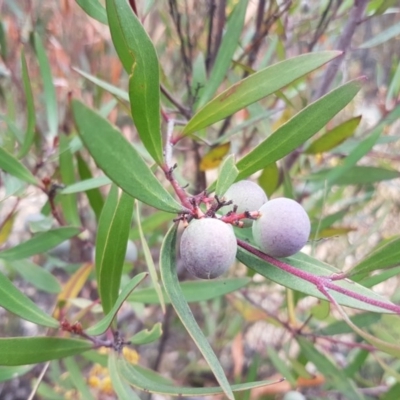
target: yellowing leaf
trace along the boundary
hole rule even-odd
[[[272,125],[272,131],[275,132],[278,128],[291,119],[295,112],[292,108],[286,108],[283,112],[279,119],[275,121]]]
[[[331,227],[322,230],[317,233],[316,239],[325,238],[344,235],[352,231],[354,231],[357,229],[350,227]],[[312,239],[313,238],[315,236],[311,235]]]
[[[14,213],[13,215],[8,218],[4,222],[0,227],[0,245],[6,242],[11,232],[13,226],[15,215]]]
[[[73,274],[64,286],[57,298],[57,302],[58,306],[54,312],[53,315],[54,318],[59,319],[60,313],[60,309],[65,308],[65,300],[75,298],[79,293],[86,282],[89,275],[93,267],[92,263],[85,263]]]
[[[230,143],[226,143],[215,147],[210,150],[210,152],[205,155],[201,161],[200,166],[200,171],[204,171],[216,168],[221,164],[222,160],[224,157],[228,152],[230,148]]]
[[[257,321],[269,319],[268,314],[244,300],[233,296],[234,295],[227,295],[228,300],[232,305],[241,315],[247,322],[257,322]]]
[[[277,166],[276,163],[271,163],[264,168],[262,173],[258,179],[258,183],[263,189],[266,193],[269,198],[275,191],[278,187],[279,185],[279,171]]]

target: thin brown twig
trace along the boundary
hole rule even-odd
[[[160,89],[164,96],[178,109],[180,113],[186,117],[188,119],[190,119],[191,115],[191,113],[190,109],[181,104],[163,85],[160,85]]]

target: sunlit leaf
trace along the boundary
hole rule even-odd
[[[222,160],[228,152],[230,148],[230,142],[223,144],[215,147],[210,150],[202,159],[200,163],[200,170],[203,171],[216,168],[221,164]]]
[[[30,257],[34,255],[46,252],[60,244],[66,240],[80,233],[80,229],[73,227],[60,227],[44,232],[39,233],[30,239],[13,247],[0,252],[0,258],[9,261],[14,261]]]
[[[129,95],[133,120],[144,145],[153,158],[160,166],[163,162],[160,111],[160,89],[159,64],[157,54],[153,44],[143,26],[126,0],[106,0],[106,7],[111,34],[115,48],[126,70],[130,76],[129,83]]]
[[[141,201],[154,207],[168,212],[175,213],[182,211],[183,207],[168,193],[157,179],[143,160],[135,148],[124,138],[122,134],[105,119],[79,101],[73,99],[72,104],[73,113],[80,135],[85,145],[99,166],[109,178],[131,196],[136,198]],[[95,131],[92,126],[96,127]]]
[[[57,328],[59,325],[58,321],[45,313],[38,306],[15,287],[7,277],[0,272],[0,306],[12,313],[17,315],[21,318],[39,325],[53,328]],[[0,365],[6,365],[1,363],[1,356],[0,358]]]
[[[199,130],[225,118],[230,115],[267,96],[286,86],[300,77],[312,71],[333,59],[341,54],[341,52],[333,51],[329,52],[311,53],[292,58],[273,65],[257,72],[242,80],[232,86],[220,94],[208,103],[195,114],[183,130],[183,134],[189,134]]]
[[[173,306],[181,321],[192,338],[209,365],[212,371],[226,396],[232,400],[234,399],[233,393],[218,359],[211,347],[204,334],[198,325],[185,299],[178,280],[176,270],[176,252],[177,224],[174,224],[165,237],[161,248],[160,265],[161,275],[164,287]]]
[[[216,196],[222,197],[232,184],[234,183],[239,171],[236,167],[235,162],[235,158],[233,154],[225,159],[221,166],[218,178],[216,185]]]
[[[328,151],[332,149],[337,146],[343,142],[348,138],[353,135],[361,120],[361,116],[357,116],[346,121],[327,132],[319,138],[312,142],[304,151],[304,153],[309,154],[316,154]]]
[[[240,172],[238,179],[246,177],[274,162],[282,158],[297,148],[321,129],[341,110],[350,102],[361,88],[362,80],[355,80],[337,88],[308,106],[301,111],[257,146],[238,162],[237,166]]]
[[[86,341],[74,339],[55,337],[16,337],[14,338],[0,338],[0,354],[2,355],[0,359],[0,365],[9,366],[14,366],[31,364],[35,364],[51,360],[59,359],[81,353],[89,350],[93,348],[93,343]]]
[[[134,199],[113,185],[110,191],[100,217],[96,241],[96,250],[95,259],[98,290],[102,306],[105,314],[108,314],[114,305],[117,299],[119,291],[123,265],[126,251],[128,238],[132,217]]]

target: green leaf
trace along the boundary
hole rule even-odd
[[[370,184],[387,180],[396,179],[400,177],[400,173],[397,171],[379,167],[367,166],[354,166],[349,169],[343,174],[336,178],[334,182],[335,185],[345,186],[352,185],[363,185]],[[311,181],[317,180],[326,181],[331,169],[325,169],[310,175],[303,178]]]
[[[108,23],[107,14],[105,9],[98,0],[76,0],[77,4],[86,12],[86,14],[103,24],[108,25]]]
[[[280,127],[272,134],[238,162],[237,166],[240,172],[238,179],[246,177],[274,162],[282,158],[297,148],[322,128],[341,110],[350,102],[361,88],[362,80],[354,80],[332,91],[318,100],[312,103],[305,108]]]
[[[281,285],[308,295],[326,300],[326,298],[315,286],[315,285],[288,272],[284,271],[252,254],[238,246],[238,251],[237,256],[238,260],[256,272],[269,279]],[[328,276],[340,272],[334,268],[303,253],[297,253],[296,255],[280,260],[294,267],[317,276]],[[363,310],[384,313],[388,313],[388,311],[380,307],[369,304],[332,290],[328,291],[334,299],[340,304],[346,306]],[[354,282],[343,280],[337,280],[335,285],[353,292],[384,303],[391,304],[389,301],[370,290]]]
[[[233,183],[234,183],[239,172],[235,164],[235,159],[234,155],[229,155],[223,162],[221,166],[218,179],[216,185],[216,195],[221,198]]]
[[[360,46],[358,47],[361,49],[370,48],[384,43],[385,42],[398,35],[400,35],[400,23],[396,24],[374,36],[369,40],[364,43]]]
[[[18,337],[14,338],[0,338],[0,365],[9,366],[14,366],[31,364],[35,364],[43,362],[62,358],[82,353],[93,348],[93,343],[86,341],[75,339],[71,339],[55,337]]]
[[[311,53],[292,58],[278,63],[251,75],[235,84],[220,94],[208,103],[196,113],[184,128],[183,134],[189,134],[199,130],[225,118],[255,102],[281,89],[302,76],[312,71],[333,59],[341,54],[341,52],[333,51],[329,52]]]
[[[117,369],[128,383],[140,390],[147,392],[179,397],[182,396],[207,396],[227,393],[223,390],[218,387],[204,387],[200,388],[182,387],[178,387],[172,384],[164,383],[148,377],[142,373],[142,369],[130,364],[121,358],[117,360]],[[272,381],[260,381],[256,382],[246,383],[232,385],[232,391],[241,391],[248,390],[259,387],[267,386],[276,383]]]
[[[122,271],[132,217],[134,199],[122,191],[119,194],[119,190],[114,184],[110,191],[100,217],[97,234],[95,259],[98,290],[102,306],[105,314],[108,314],[114,305],[118,297],[120,286]]]
[[[140,400],[140,398],[132,389],[121,376],[118,369],[117,359],[118,355],[115,351],[111,351],[108,358],[108,369],[110,376],[111,381],[113,388],[117,395],[119,400]]]
[[[0,382],[2,382],[17,378],[25,374],[30,371],[33,367],[31,366],[26,366],[6,367],[0,366]]]
[[[147,277],[147,273],[144,272],[137,275],[133,278],[130,281],[123,289],[121,292],[112,308],[104,318],[94,325],[84,331],[90,335],[97,336],[102,334],[108,329],[119,310],[131,292]]]
[[[400,236],[396,236],[385,242],[380,244],[363,260],[348,272],[349,277],[359,274],[366,274],[379,269],[383,269],[392,267],[396,266],[400,264]]]
[[[159,65],[157,54],[153,44],[141,23],[126,0],[106,0],[106,5],[112,39],[118,55],[130,77],[129,84],[129,95],[133,120],[144,145],[152,157],[159,165],[163,164],[162,138],[160,128],[161,124],[160,115],[160,88]]]
[[[59,165],[61,178],[63,185],[69,185],[75,183],[75,170],[72,153],[71,153],[69,144],[70,142],[66,135],[63,134],[59,136]],[[78,202],[76,194],[69,194],[61,197],[61,204],[63,212],[66,222],[70,225],[76,226],[80,226],[81,224],[78,208]]]
[[[91,178],[69,185],[58,193],[64,195],[68,194],[77,193],[78,193],[90,190],[104,186],[112,183],[112,182],[108,177],[104,176],[100,176],[100,177]]]
[[[34,35],[34,45],[36,54],[39,64],[40,71],[43,83],[44,94],[46,107],[48,128],[49,130],[47,134],[48,139],[53,139],[57,136],[58,130],[58,105],[55,90],[53,83],[53,79],[49,62],[46,52],[40,37],[36,32]]]
[[[291,370],[286,364],[284,360],[282,358],[272,346],[268,346],[267,349],[268,358],[274,367],[285,379],[292,387],[296,387],[297,382]]]
[[[142,345],[154,342],[160,338],[163,332],[162,331],[162,324],[160,323],[156,323],[151,330],[146,329],[141,331],[137,333],[131,338],[130,338],[129,342],[134,345]]]
[[[32,284],[38,289],[49,293],[53,293],[58,294],[61,290],[61,286],[59,282],[49,271],[44,268],[33,263],[27,259],[23,259],[18,261],[10,262],[7,265],[12,267],[24,280]]]
[[[216,57],[215,62],[206,85],[201,94],[200,100],[197,105],[197,108],[204,106],[211,98],[215,93],[221,84],[232,62],[237,47],[244,23],[248,0],[240,0],[235,7],[230,15],[223,38]]]
[[[268,164],[263,170],[261,174],[258,179],[258,183],[269,197],[275,192],[279,185],[279,170],[276,163]]]
[[[101,191],[95,187],[96,188],[89,188],[85,189],[87,197],[88,197],[89,203],[92,209],[96,216],[97,222],[99,220],[104,203],[104,200]],[[71,185],[69,188],[72,186],[83,184],[83,182],[91,179],[95,179],[97,178],[92,178],[92,174],[90,168],[86,162],[79,153],[76,154],[77,164],[78,170],[80,178],[84,181]],[[103,177],[98,177],[103,179],[103,183],[106,178],[110,184],[111,182],[108,177]]]
[[[361,116],[357,116],[350,119],[344,122],[327,132],[319,138],[312,142],[304,151],[305,154],[316,154],[325,152],[330,150],[342,143],[348,138],[353,135],[361,120]]]
[[[33,302],[16,288],[7,277],[0,272],[0,306],[12,313],[17,315],[24,320],[30,321],[38,325],[54,328],[57,328],[59,325],[58,321],[45,313]],[[1,364],[1,356],[0,358],[0,366]]]
[[[314,364],[319,372],[328,377],[331,382],[333,387],[344,395],[345,398],[349,400],[363,400],[363,396],[359,393],[351,380],[344,374],[342,369],[338,367],[315,348],[315,345],[309,342],[305,339],[301,337],[297,337],[297,341],[299,344],[302,352],[308,360]]]
[[[77,390],[81,397],[87,400],[95,400],[87,384],[84,376],[81,369],[78,365],[74,358],[75,357],[66,357],[63,361],[67,371],[69,379],[70,379],[73,385]]]
[[[238,290],[246,286],[251,280],[250,278],[230,278],[228,279],[222,279],[206,281],[202,281],[198,280],[194,281],[186,281],[179,284],[184,297],[187,302],[198,302],[213,299]],[[150,304],[159,304],[158,296],[153,288],[138,289],[129,297],[129,301]],[[163,291],[166,303],[170,304],[170,301],[164,290]]]
[[[156,269],[151,252],[151,251],[145,238],[143,232],[141,225],[139,205],[136,201],[136,221],[138,226],[142,248],[145,258],[146,263],[152,282],[154,288],[157,294],[163,313],[166,311],[165,306],[165,302],[163,292],[161,287]]]
[[[178,316],[200,351],[209,365],[215,377],[226,395],[229,399],[233,400],[234,398],[231,388],[217,357],[196,321],[185,299],[182,291],[180,287],[176,272],[176,252],[177,224],[174,224],[165,237],[160,252],[160,263],[161,275],[164,287],[171,302]]]
[[[73,99],[72,104],[73,114],[81,137],[85,145],[99,166],[109,178],[131,196],[147,204],[159,209],[172,213],[177,213],[181,212],[185,209],[168,193],[157,179],[143,160],[135,148],[124,138],[122,134],[105,119],[79,101]],[[95,125],[96,129],[92,129]]]
[[[24,50],[23,48],[21,51],[21,69],[23,84],[25,95],[26,100],[27,118],[27,125],[23,144],[19,152],[18,157],[21,158],[25,156],[28,152],[32,144],[34,139],[36,120],[36,116],[35,112],[34,101],[30,79],[27,65]]]
[[[120,98],[125,101],[129,102],[129,94],[125,91],[117,87],[90,74],[83,71],[78,68],[74,67],[73,70],[74,70],[88,80],[103,89],[115,96]]]
[[[147,217],[141,220],[141,226],[144,234],[149,233],[154,233],[155,230],[166,223],[171,221],[171,215],[163,211],[158,211],[153,213]],[[139,230],[137,223],[131,230],[129,238],[133,241],[140,238]]]
[[[27,241],[6,250],[0,251],[0,258],[9,261],[14,261],[33,256],[34,255],[46,252],[60,244],[66,240],[80,233],[80,229],[73,227],[60,227],[46,232],[42,232],[37,234],[32,238]]]
[[[26,167],[12,155],[6,151],[3,147],[0,147],[0,168],[11,175],[16,177],[21,180],[34,185],[38,185],[38,181],[36,179]]]

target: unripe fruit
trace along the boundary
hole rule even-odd
[[[255,242],[260,249],[267,254],[274,257],[288,257],[298,252],[306,243],[309,237],[311,227],[309,218],[303,207],[295,201],[287,198],[279,198],[268,201],[258,211],[262,214],[257,220],[253,222],[253,237]]]
[[[306,397],[302,394],[300,392],[294,391],[290,391],[285,394],[282,400],[306,400]]]
[[[266,194],[260,186],[253,182],[248,180],[243,180],[235,183],[228,189],[224,196],[227,201],[232,200],[233,205],[237,205],[237,213],[243,213],[246,211],[255,211],[259,210],[262,205],[268,201]],[[253,220],[248,219],[243,221],[244,223],[244,227],[249,227],[253,224]]]
[[[228,270],[235,260],[237,249],[237,243],[232,226],[214,218],[203,218],[193,220],[184,231],[181,238],[180,247],[180,253],[184,264],[188,271],[197,278],[206,279],[212,279],[218,277]]]

